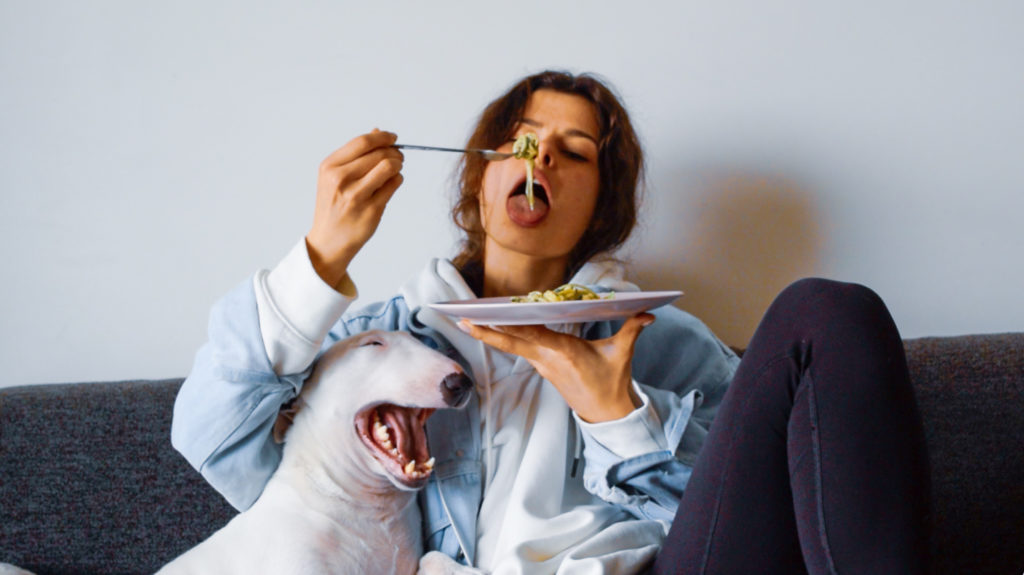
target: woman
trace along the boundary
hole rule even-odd
[[[436,470],[421,497],[426,547],[487,571],[524,573],[635,572],[652,563],[658,572],[790,572],[864,568],[866,572],[915,572],[921,568],[925,473],[922,437],[898,335],[882,303],[865,288],[821,280],[802,281],[786,291],[768,313],[742,362],[695,318],[670,306],[618,322],[495,329],[454,321],[425,306],[443,300],[519,295],[571,281],[604,289],[635,290],[609,255],[630,235],[634,222],[643,155],[627,114],[612,91],[594,77],[546,72],[523,79],[486,108],[467,146],[508,150],[517,136],[529,131],[539,136],[534,209],[522,195],[526,175],[519,161],[489,162],[467,155],[461,169],[461,195],[452,213],[465,234],[463,249],[452,261],[434,260],[390,300],[347,312],[357,293],[347,267],[376,229],[387,203],[403,181],[395,134],[375,130],[349,142],[321,163],[313,228],[274,270],[259,272],[214,306],[209,337],[176,402],[173,443],[240,510],[252,504],[280,460],[280,449],[269,438],[279,408],[295,396],[320,351],[337,339],[368,329],[403,329],[462,360],[478,391],[466,410],[436,412],[427,425]]]

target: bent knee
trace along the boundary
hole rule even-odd
[[[787,314],[794,314],[806,317],[816,317],[821,322],[828,324],[857,324],[889,328],[895,326],[889,311],[881,297],[873,290],[861,284],[815,277],[809,277],[795,281],[784,289],[772,304],[772,308]]]
[[[821,303],[833,306],[839,305],[872,308],[885,307],[884,303],[878,294],[870,288],[861,284],[816,277],[809,277],[794,281],[780,293],[779,299],[790,300],[807,304]]]

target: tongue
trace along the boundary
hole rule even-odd
[[[391,431],[394,445],[400,452],[404,460],[399,463],[406,463],[414,460],[421,464],[430,457],[425,435],[422,429],[425,419],[414,418],[409,410],[403,408],[387,407],[382,406],[378,410],[384,423],[388,425]]]
[[[533,208],[531,211],[526,194],[518,194],[510,197],[507,202],[507,211],[510,218],[516,224],[527,226],[534,225],[540,222],[547,214],[549,207],[547,203],[535,195]]]

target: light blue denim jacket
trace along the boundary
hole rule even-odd
[[[270,364],[261,337],[256,298],[252,281],[244,282],[226,295],[211,310],[208,342],[198,351],[193,368],[176,399],[171,442],[202,475],[238,509],[248,508],[258,497],[281,460],[281,446],[271,441],[271,430],[280,406],[296,396],[309,372],[278,376]],[[739,359],[695,317],[668,305],[653,312],[658,320],[644,330],[637,341],[633,363],[633,378],[640,383],[662,422],[668,449],[623,460],[584,434],[583,468],[585,488],[606,501],[621,506],[636,517],[671,521],[701,445]],[[419,498],[423,517],[425,546],[472,564],[475,553],[477,516],[482,496],[481,446],[478,401],[475,393],[465,410],[438,410],[427,422],[430,451],[436,460],[434,473]],[[350,335],[373,329],[409,331],[429,346],[466,363],[439,333],[417,320],[418,309],[410,310],[401,296],[344,314],[325,339],[321,350]],[[597,339],[613,335],[622,322],[596,322],[583,327],[584,338]]]

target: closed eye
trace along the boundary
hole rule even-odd
[[[563,152],[566,156],[575,161],[584,162],[589,161],[587,157],[582,154],[566,149],[564,149]]]
[[[381,341],[376,339],[368,339],[360,343],[360,347],[373,346],[382,346],[385,344]]]

